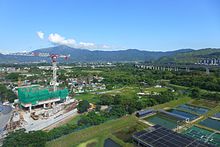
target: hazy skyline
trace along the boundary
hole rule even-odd
[[[29,51],[35,49],[48,47],[61,44],[79,48],[85,48],[93,50],[97,49],[106,50],[112,50],[134,48],[155,51],[161,51],[174,50],[184,48],[193,48],[195,49],[211,47],[220,47],[220,0],[104,0],[55,0],[40,0],[36,1],[32,0],[24,0],[18,1],[14,0],[0,0],[0,52],[6,53],[7,52]]]

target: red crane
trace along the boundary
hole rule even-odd
[[[26,56],[32,56],[43,57],[47,57],[51,58],[52,66],[53,74],[53,78],[51,82],[51,85],[53,85],[53,90],[56,91],[57,89],[58,84],[57,81],[57,59],[60,58],[64,58],[66,60],[71,56],[69,55],[53,54],[45,53],[29,52],[27,53],[18,53],[15,55]]]

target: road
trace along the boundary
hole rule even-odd
[[[62,114],[58,113],[58,114],[51,117],[47,119],[41,120],[42,119],[36,120],[29,120],[33,118],[28,118],[30,119],[25,121],[30,122],[24,126],[27,132],[28,131],[41,130],[55,124],[65,120],[66,119],[75,115],[77,115],[77,109],[73,109],[73,110],[68,112],[64,114]]]

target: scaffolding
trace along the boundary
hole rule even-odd
[[[18,93],[19,101],[24,104],[30,104],[35,105],[39,103],[37,102],[43,101],[55,99],[59,98],[61,100],[65,100],[68,95],[68,91],[65,87],[65,89],[61,89],[54,91],[49,88],[43,88],[38,85],[33,85],[35,86],[26,87],[22,87],[18,89]]]

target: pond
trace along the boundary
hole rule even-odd
[[[173,118],[173,119],[169,116],[165,117],[167,116],[165,114],[161,115],[160,114],[156,114],[152,116],[145,119],[147,121],[151,123],[160,125],[166,128],[171,129],[176,128],[177,124],[177,122],[176,118]]]
[[[208,118],[204,120],[199,123],[200,124],[207,127],[220,131],[220,121],[218,120],[213,119],[209,118]]]
[[[200,107],[198,107],[186,104],[184,104],[179,106],[176,108],[181,109],[187,111],[189,111],[190,113],[190,111],[198,114],[201,115],[209,111],[208,110],[208,109]]]
[[[121,147],[121,145],[120,145],[111,139],[109,138],[107,138],[104,143],[104,147]]]
[[[168,111],[174,114],[180,115],[184,117],[189,118],[190,121],[195,119],[199,117],[198,115],[193,114],[186,112],[174,109],[172,109]]]

